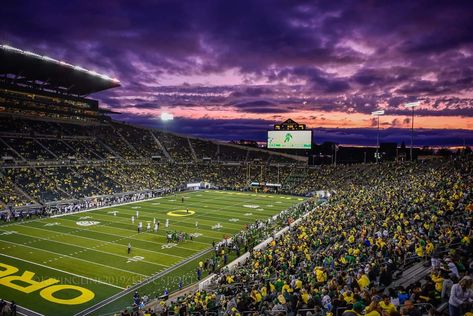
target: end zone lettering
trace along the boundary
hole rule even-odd
[[[93,292],[85,288],[73,285],[65,285],[57,284],[61,281],[53,278],[50,278],[40,282],[33,280],[35,273],[27,270],[20,275],[14,275],[20,270],[13,266],[2,263],[0,263],[0,287],[1,285],[29,294],[38,290],[41,297],[48,301],[59,304],[70,305],[76,305],[85,303],[93,299],[95,295]],[[58,298],[53,294],[63,290],[71,290],[78,292],[78,296],[68,299]],[[20,285],[20,282],[27,285]]]

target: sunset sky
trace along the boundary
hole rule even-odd
[[[381,141],[410,142],[411,112],[403,106],[405,102],[420,100],[421,104],[415,111],[416,145],[473,145],[473,1],[295,1],[256,0],[184,1],[62,1],[10,1],[3,3],[0,13],[0,44],[6,44],[66,61],[119,79],[122,87],[89,96],[101,101],[102,106],[121,113],[113,117],[120,121],[205,137],[224,140],[241,139],[265,140],[265,130],[289,117],[314,129],[315,142],[334,141],[344,144],[375,145],[376,123],[370,113],[377,109],[385,109],[386,115],[381,117]],[[173,113],[176,119],[165,126],[158,118],[162,112]]]

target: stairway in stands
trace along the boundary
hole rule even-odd
[[[283,190],[288,191],[290,191],[296,187],[301,184],[307,179],[308,175],[308,171],[307,167],[303,166],[294,166],[291,171],[290,173],[284,181],[283,186]]]

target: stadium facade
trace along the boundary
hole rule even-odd
[[[291,170],[286,166],[306,163],[306,158],[298,156],[219,142],[134,126],[113,121],[108,116],[114,112],[100,108],[98,101],[87,97],[91,94],[121,86],[118,80],[68,63],[30,52],[3,45],[0,49],[0,155],[2,165],[0,179],[3,188],[0,197],[1,210],[21,210],[44,211],[44,206],[58,212],[63,209],[92,207],[129,199],[136,194],[141,197],[153,195],[166,191],[184,188],[187,182],[205,181],[219,187],[230,186],[247,187],[253,181],[281,182],[282,178]],[[229,183],[218,181],[228,173],[239,174],[239,179]],[[192,165],[205,165],[209,173],[196,172]],[[177,173],[176,168],[183,172]]]

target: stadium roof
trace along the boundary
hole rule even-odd
[[[64,92],[77,95],[86,95],[111,88],[120,86],[119,80],[68,63],[27,51],[25,51],[6,45],[0,45],[0,77],[6,77],[15,82],[27,85],[35,85],[45,89]]]

